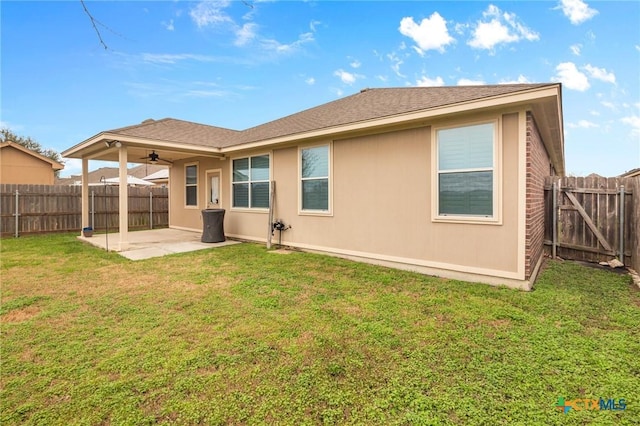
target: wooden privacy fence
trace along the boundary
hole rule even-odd
[[[617,258],[626,265],[638,270],[640,265],[640,178],[606,178],[597,176],[560,178],[551,176],[546,178],[545,187],[545,242],[550,248],[551,254],[567,259],[597,262]]]
[[[0,184],[0,234],[3,236],[53,232],[80,231],[82,227],[81,214],[81,186]],[[128,187],[128,219],[129,229],[150,229],[168,226],[168,189],[157,187]],[[89,224],[97,231],[107,229],[116,230],[119,224],[119,210],[118,186],[89,186]]]

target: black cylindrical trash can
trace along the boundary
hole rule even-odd
[[[201,238],[201,242],[208,243],[225,242],[225,237],[223,224],[225,211],[224,209],[206,209],[202,210],[203,226],[203,233]]]

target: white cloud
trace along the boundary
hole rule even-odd
[[[413,17],[406,17],[401,20],[399,29],[400,33],[412,39],[417,45],[420,51],[437,50],[443,53],[446,46],[455,41],[449,34],[447,29],[446,22],[438,12],[434,12],[429,18],[425,18],[418,24],[414,21]]]
[[[520,74],[516,80],[503,80],[498,83],[499,84],[524,84],[531,83],[531,81],[526,77],[521,74]]]
[[[520,22],[515,14],[504,12],[494,5],[490,5],[482,16],[489,21],[479,21],[473,31],[473,35],[472,39],[468,41],[468,45],[474,48],[490,50],[494,49],[499,44],[516,42],[525,39],[529,41],[539,40],[539,35],[525,26]]]
[[[361,65],[360,61],[356,60],[355,60],[350,63],[350,65],[351,67],[356,69],[360,67]]]
[[[570,46],[570,49],[573,55],[578,56],[580,56],[581,52],[582,45],[580,44],[575,44]]]
[[[619,121],[630,126],[631,126],[631,130],[633,135],[638,136],[640,136],[640,116],[634,115],[630,116],[624,117]]]
[[[580,120],[576,123],[568,123],[567,126],[571,128],[587,128],[585,129],[599,127],[599,125],[595,123],[585,120]]]
[[[168,23],[163,21],[163,22],[160,23],[169,31],[174,31],[175,29],[174,25],[174,21],[175,20],[171,19],[170,20]]]
[[[231,3],[229,0],[218,0],[216,1],[202,1],[190,10],[189,14],[196,25],[200,28],[208,26],[215,26],[227,23],[233,23],[232,18],[227,15],[224,11]]]
[[[561,82],[566,88],[581,91],[586,91],[590,86],[587,76],[578,70],[574,63],[570,62],[565,62],[559,64],[556,68],[557,75],[551,78],[552,81]]]
[[[574,25],[578,25],[590,19],[599,13],[598,11],[589,7],[586,3],[581,0],[561,0],[558,7],[561,8],[564,14],[570,21]]]
[[[480,80],[474,80],[463,78],[458,80],[457,85],[460,86],[469,86],[484,85],[485,83],[484,81]]]
[[[311,21],[309,25],[310,29],[312,32],[316,32],[316,29],[319,24],[321,24],[321,21]]]
[[[346,84],[352,85],[360,76],[356,74],[350,73],[341,69],[334,71],[334,76],[335,76],[339,77],[342,82]]]
[[[395,52],[392,53],[388,54],[387,55],[387,59],[389,59],[392,64],[391,67],[394,72],[398,77],[404,78],[407,77],[400,72],[400,67],[403,63],[403,60],[399,58]]]
[[[235,37],[234,44],[239,47],[252,47],[261,49],[260,53],[267,52],[274,52],[277,54],[290,54],[300,49],[303,44],[314,41],[314,33],[320,21],[311,21],[309,24],[311,31],[299,35],[298,39],[290,43],[283,43],[274,39],[266,39],[258,33],[259,25],[252,21],[255,14],[253,10],[243,16],[243,20],[250,21],[241,25],[237,24],[232,17],[227,14],[225,10],[233,3],[229,0],[216,0],[214,1],[201,1],[192,8],[189,13],[193,21],[199,28],[208,27],[223,27],[225,31],[229,31],[233,33]],[[260,56],[264,57],[264,55],[255,55]]]
[[[190,97],[198,98],[221,97],[226,97],[230,92],[223,90],[188,90],[183,96]]]
[[[316,81],[315,78],[311,77],[310,77],[305,80],[306,85],[307,84],[310,85],[314,85]]]
[[[63,157],[65,167],[61,172],[61,177],[74,175],[78,175],[82,173],[82,159],[69,158]]]
[[[587,64],[584,68],[589,74],[593,78],[598,79],[602,81],[614,84],[616,83],[615,75],[611,72],[607,72],[607,70],[603,68],[598,68],[591,65]]]
[[[304,33],[300,34],[298,40],[295,41],[289,44],[285,44],[281,43],[276,40],[269,39],[265,39],[261,41],[262,48],[270,51],[274,51],[278,53],[291,53],[298,50],[302,45],[314,41],[313,33]]]
[[[611,102],[607,101],[601,101],[601,105],[609,109],[614,110],[616,109],[615,105]]]
[[[426,76],[422,76],[415,84],[419,87],[425,87],[444,86],[444,80],[439,76],[434,79],[432,79]]]
[[[187,60],[191,60],[201,62],[214,62],[218,60],[214,57],[205,55],[193,54],[162,54],[142,53],[141,57],[144,62],[154,63],[159,64],[174,64],[181,61]]]
[[[256,38],[256,31],[258,27],[255,23],[250,22],[243,25],[243,26],[236,30],[236,39],[234,43],[237,46],[243,46],[247,44]]]

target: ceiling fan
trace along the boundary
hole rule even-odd
[[[157,163],[161,162],[171,164],[174,162],[164,159],[160,158],[159,154],[157,154],[154,149],[151,153],[149,153],[146,157],[142,157],[141,159],[146,160],[151,163]]]

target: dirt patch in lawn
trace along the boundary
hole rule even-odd
[[[30,306],[20,309],[13,310],[4,314],[0,318],[0,323],[18,323],[26,321],[34,317],[40,313],[41,309],[37,307]]]

